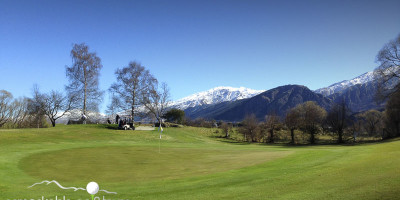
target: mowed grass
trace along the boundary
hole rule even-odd
[[[87,182],[94,181],[100,184],[100,189],[117,192],[117,195],[100,192],[96,196],[111,199],[400,199],[400,140],[394,140],[380,143],[349,146],[330,145],[312,146],[292,146],[238,143],[216,137],[215,129],[195,128],[165,128],[161,142],[157,131],[126,131],[116,130],[104,125],[74,125],[68,126],[58,125],[54,128],[36,129],[0,130],[0,199],[35,199],[65,196],[70,199],[89,199],[90,195],[85,191],[62,190],[53,184],[47,185],[43,184],[28,188],[32,184],[46,180],[56,180],[65,187],[86,187]]]
[[[179,179],[185,177],[195,176],[225,171],[255,165],[287,155],[287,152],[274,152],[243,150],[245,151],[221,149],[185,148],[172,148],[168,147],[160,149],[152,147],[110,147],[78,148],[41,153],[26,157],[20,161],[19,165],[27,174],[38,178],[55,180],[65,182],[69,182],[77,180],[95,180],[101,182],[144,182],[156,180]],[[36,162],[39,161],[51,161],[51,166],[46,162]],[[68,162],[64,162],[67,157]]]

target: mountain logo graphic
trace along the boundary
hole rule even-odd
[[[99,191],[104,192],[110,194],[117,194],[116,192],[112,192],[105,190],[100,190],[99,185],[95,182],[89,182],[86,187],[86,191],[92,196],[92,200],[94,199],[94,195],[98,193]],[[75,191],[82,190],[84,191],[85,189],[84,188],[74,187],[65,187],[61,185],[61,184],[54,180],[50,181],[46,180],[43,181],[38,183],[34,183],[34,184],[28,187],[28,188],[32,188],[33,186],[42,184],[46,183],[46,185],[48,185],[52,183],[56,184],[58,187],[64,190],[68,190],[71,189]]]

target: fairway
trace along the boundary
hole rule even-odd
[[[160,141],[158,131],[131,131],[115,130],[105,125],[58,125],[54,128],[40,129],[26,129],[0,130],[0,199],[26,199],[55,198],[55,196],[65,196],[70,199],[89,199],[90,195],[85,191],[62,190],[53,183],[48,185],[44,184],[27,187],[45,180],[55,180],[65,187],[76,187],[85,188],[87,183],[95,180],[101,188],[119,194],[108,194],[100,191],[96,196],[111,199],[396,199],[400,194],[400,141],[396,140],[380,143],[349,146],[330,145],[302,146],[274,145],[239,143],[220,138],[214,129],[185,127],[186,128],[166,128]]]

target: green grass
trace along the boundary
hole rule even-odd
[[[85,187],[88,182],[95,181],[99,184],[101,189],[117,192],[117,195],[98,192],[97,197],[104,196],[108,199],[397,199],[400,195],[400,140],[394,140],[386,142],[348,146],[331,145],[313,146],[298,146],[251,144],[236,142],[215,137],[215,129],[197,128],[166,128],[161,142],[156,131],[129,131],[115,130],[104,125],[58,125],[54,128],[40,129],[26,129],[0,130],[0,199],[39,199],[43,196],[48,199],[65,195],[68,199],[89,199],[90,195],[85,191],[62,190],[53,184],[47,185],[43,184],[28,188],[32,184],[46,180],[56,180],[64,186]]]

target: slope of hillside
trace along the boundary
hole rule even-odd
[[[371,71],[363,74],[355,78],[350,80],[346,80],[336,83],[333,84],[327,87],[321,88],[314,91],[325,96],[328,96],[345,90],[348,88],[358,84],[362,84],[370,82],[374,80],[373,73],[373,71]]]
[[[333,94],[327,97],[331,99],[336,103],[340,103],[344,101],[345,101],[346,105],[350,108],[352,112],[359,112],[371,109],[382,109],[384,106],[384,102],[382,102],[378,103],[375,99],[375,95],[377,88],[377,87],[376,83],[372,81],[373,82],[369,82],[362,84],[358,84],[350,87],[342,91]]]
[[[314,101],[324,108],[329,108],[332,101],[320,94],[315,93],[304,86],[294,85],[287,85],[285,86],[281,86],[264,92],[254,97],[233,102],[225,102],[206,107],[198,108],[194,110],[189,109],[185,111],[190,118],[196,118],[200,117],[219,120],[236,121],[240,121],[248,114],[254,113],[258,119],[263,120],[265,116],[274,113],[283,117],[287,111],[299,104],[308,101]]]

